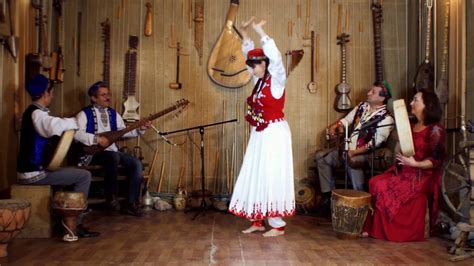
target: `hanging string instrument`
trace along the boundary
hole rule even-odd
[[[441,104],[443,105],[447,104],[449,95],[448,78],[447,71],[448,65],[449,31],[449,21],[450,15],[449,11],[450,7],[450,1],[446,1],[446,6],[444,26],[444,32],[442,60],[441,70],[440,77],[437,87],[435,88],[435,92],[439,99]]]
[[[179,82],[180,57],[181,54],[180,53],[181,47],[180,42],[177,42],[176,49],[176,80],[174,83],[170,83],[169,86],[172,89],[181,89],[182,87],[182,83]]]
[[[240,35],[233,25],[235,20],[239,5],[239,0],[231,0],[231,4],[227,14],[226,21],[215,45],[209,57],[207,71],[211,80],[221,86],[232,88],[242,87],[250,81],[251,76],[246,67],[245,58],[242,52],[241,37]]]
[[[311,79],[309,83],[307,85],[307,89],[308,89],[310,93],[316,93],[317,89],[317,86],[315,81],[314,72],[314,63],[315,55],[314,57],[315,49],[315,32],[313,31],[311,31],[311,56],[310,73]]]
[[[123,112],[122,116],[125,121],[139,121],[140,117],[138,110],[140,104],[139,103],[135,95],[136,89],[136,76],[137,60],[138,36],[129,36],[129,49],[126,54],[125,66],[126,68],[125,72],[124,93]]]
[[[64,60],[64,56],[62,50],[64,44],[63,40],[64,32],[62,5],[62,0],[53,0],[53,6],[56,12],[56,18],[57,40],[57,46],[55,51],[51,53],[51,67],[49,72],[51,81],[57,83],[62,83],[64,80],[65,65]]]
[[[382,20],[383,22],[382,7],[378,0],[374,0],[371,7],[372,11],[373,25],[374,47],[375,59],[375,72],[376,70],[375,77],[376,75],[375,81],[378,83],[383,83],[384,79],[383,74],[383,65],[382,42]]]
[[[123,129],[116,131],[109,131],[98,134],[99,136],[107,138],[108,142],[109,142],[109,146],[118,141],[122,136],[131,131],[139,128],[143,126],[147,122],[152,121],[166,114],[179,108],[183,108],[190,102],[186,99],[182,99],[177,101],[174,105],[163,110],[157,113],[153,114],[134,123]],[[86,154],[94,154],[101,151],[105,150],[108,146],[104,147],[99,145],[93,145],[89,146],[85,146],[83,149]]]
[[[38,34],[37,51],[34,53],[30,53],[26,55],[26,60],[25,65],[26,69],[25,73],[26,77],[26,81],[28,81],[36,75],[41,73],[42,68],[49,69],[50,60],[46,50],[47,43],[47,39],[44,26],[45,22],[43,11],[43,0],[33,1],[32,0],[31,5],[36,11],[36,24],[38,28]]]
[[[434,70],[433,66],[430,61],[430,47],[431,39],[430,41],[431,31],[431,12],[433,4],[433,0],[426,0],[427,14],[426,37],[425,54],[425,58],[423,62],[419,65],[417,71],[413,85],[413,93],[415,94],[421,89],[425,89],[432,92],[434,91]]]
[[[108,18],[103,22],[101,23],[102,31],[102,39],[104,43],[103,60],[103,69],[102,78],[104,83],[108,86],[110,86],[110,36],[111,28],[109,19]]]
[[[336,87],[337,96],[335,102],[335,109],[339,112],[345,112],[349,111],[352,107],[352,103],[349,97],[349,93],[351,89],[350,85],[346,81],[346,52],[346,45],[349,41],[349,35],[345,33],[341,33],[337,38],[338,40],[337,44],[341,46],[341,82]]]

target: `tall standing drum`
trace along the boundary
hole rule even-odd
[[[21,199],[4,199],[0,201],[0,257],[6,257],[8,253],[7,252],[7,246],[16,235],[18,235],[28,220],[30,216],[30,209],[31,205],[28,201]]]
[[[370,203],[371,199],[371,195],[368,193],[360,191],[340,189],[332,190],[331,206],[331,210],[333,230],[336,232],[338,238],[345,239],[357,239],[362,232],[363,228],[368,212],[371,207]]]
[[[78,216],[87,208],[87,198],[83,192],[64,192],[60,191],[55,193],[53,200],[53,209],[57,212],[63,217],[62,224],[67,232],[63,237],[63,241],[68,242],[73,242],[78,240],[77,232],[76,232]]]

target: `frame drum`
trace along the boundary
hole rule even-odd
[[[414,155],[415,153],[410,124],[405,103],[403,99],[393,101],[393,106],[397,131],[399,138],[400,147],[403,155],[409,157]]]
[[[52,157],[50,162],[47,167],[47,170],[51,171],[55,171],[56,170],[60,167],[66,156],[71,144],[74,137],[75,131],[76,130],[66,130],[68,131],[64,131],[58,144]]]

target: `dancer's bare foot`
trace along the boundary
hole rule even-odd
[[[261,232],[261,231],[265,231],[265,227],[263,226],[257,226],[253,225],[248,228],[242,231],[242,233],[246,234],[251,233],[258,231]]]
[[[268,231],[263,234],[263,237],[274,237],[282,235],[284,235],[285,232],[284,229],[276,228],[274,228]]]
[[[369,236],[368,232],[362,232],[360,235],[361,238],[365,238],[369,237]]]

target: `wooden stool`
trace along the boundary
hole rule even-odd
[[[29,221],[18,236],[18,238],[50,238],[52,234],[52,227],[51,204],[52,190],[50,185],[13,185],[11,188],[11,195],[12,199],[24,199],[31,203],[31,213]]]

